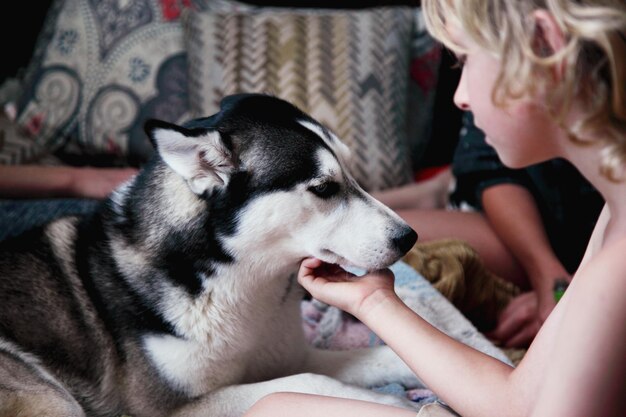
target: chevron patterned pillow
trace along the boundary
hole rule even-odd
[[[332,129],[353,151],[353,174],[365,189],[373,191],[403,184],[411,180],[411,157],[406,135],[410,44],[414,18],[412,8],[390,7],[359,10],[327,10],[310,13],[286,9],[259,10],[248,12],[203,12],[188,10],[183,18],[184,36],[187,45],[190,103],[192,115],[201,116],[218,112],[220,99],[225,95],[242,92],[260,92],[273,94],[290,101]]]

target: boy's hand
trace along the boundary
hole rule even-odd
[[[316,258],[307,258],[302,263],[298,275],[298,280],[303,287],[311,293],[312,297],[326,303],[337,307],[351,314],[360,319],[364,317],[382,302],[397,297],[394,291],[394,275],[390,270],[386,269],[370,272],[360,277],[344,270],[336,265],[328,264]]]
[[[549,297],[540,297],[536,291],[530,291],[522,294],[514,298],[502,312],[499,317],[497,326],[492,332],[488,334],[488,337],[496,341],[501,345],[508,348],[527,348],[534,338],[556,304],[553,298],[553,294],[549,292]]]
[[[541,289],[520,294],[512,300],[509,304],[500,314],[496,328],[486,336],[505,347],[521,348],[527,348],[537,334],[539,330],[556,305],[554,294],[554,286],[553,281],[548,281]],[[572,278],[566,276],[565,279],[569,282]]]
[[[528,347],[538,332],[543,322],[540,318],[538,307],[538,299],[535,292],[526,292],[514,298],[500,314],[496,328],[486,335],[491,339],[497,342],[501,346],[509,348],[515,348]]]

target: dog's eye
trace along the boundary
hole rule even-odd
[[[321,198],[329,198],[336,194],[339,190],[339,184],[335,182],[329,181],[318,185],[309,187],[308,190],[317,196]]]

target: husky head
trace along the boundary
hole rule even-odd
[[[175,209],[181,224],[198,229],[210,236],[203,240],[222,256],[207,253],[208,257],[220,262],[249,261],[267,267],[293,266],[305,257],[314,256],[326,262],[370,270],[385,267],[396,261],[410,249],[417,239],[416,233],[392,211],[374,199],[359,186],[347,170],[348,148],[330,131],[294,106],[275,97],[255,94],[243,94],[226,97],[222,102],[220,112],[207,118],[193,120],[181,126],[153,120],[146,123],[146,129],[164,166],[186,186],[177,188]],[[199,233],[196,229],[190,236],[197,240]]]

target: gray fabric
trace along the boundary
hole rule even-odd
[[[43,225],[54,219],[64,216],[86,214],[94,211],[100,202],[99,200],[81,199],[44,199],[40,200],[0,200],[0,241],[20,234],[35,227]]]

